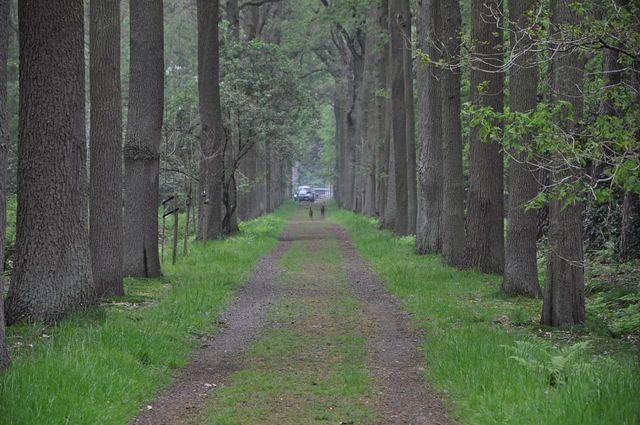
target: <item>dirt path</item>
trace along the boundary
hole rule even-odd
[[[170,387],[165,390],[149,408],[145,406],[134,424],[300,424],[323,423],[346,424],[450,424],[439,396],[430,389],[423,376],[423,359],[418,349],[419,337],[410,331],[409,320],[352,246],[343,230],[328,221],[308,221],[305,210],[299,209],[282,236],[277,248],[261,261],[252,276],[238,293],[236,300],[222,319],[220,332],[198,350]]]
[[[277,262],[288,247],[289,242],[280,242],[273,251],[262,259],[258,264],[252,275],[237,293],[235,300],[218,322],[219,328],[218,332],[208,340],[203,341],[202,345],[191,357],[187,365],[166,389],[162,391],[153,403],[144,407],[133,423],[138,424],[160,425],[180,423],[187,417],[196,413],[201,407],[208,393],[220,386],[230,374],[240,369],[240,356],[254,339],[262,326],[269,306],[278,296],[273,284],[277,280],[280,273]]]

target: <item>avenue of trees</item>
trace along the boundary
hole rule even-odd
[[[11,267],[6,301],[0,280],[0,369],[10,362],[4,339],[5,322],[10,325],[25,321],[54,322],[107,298],[124,295],[123,277],[156,277],[161,275],[159,209],[162,200],[174,195],[172,204],[186,212],[186,238],[190,227],[201,241],[217,239],[238,231],[238,222],[275,210],[292,192],[290,174],[295,158],[303,157],[309,148],[304,143],[317,131],[315,84],[305,84],[294,58],[280,43],[280,28],[266,24],[277,12],[271,5],[205,0],[89,0],[54,0],[44,7],[37,2],[0,0],[0,223],[5,223],[5,197],[16,194],[18,203],[15,241],[8,249]],[[4,224],[0,228],[0,246],[4,246]]]
[[[8,364],[3,325],[29,321],[53,322],[124,292],[123,277],[154,277],[162,275],[162,201],[170,197],[186,215],[186,238],[190,229],[202,243],[237,232],[239,222],[273,211],[292,194],[294,176],[332,181],[338,206],[379,219],[380,226],[401,236],[414,235],[418,254],[439,254],[446,265],[503,275],[504,294],[544,298],[541,323],[554,326],[576,325],[585,321],[585,251],[611,246],[617,261],[637,259],[640,254],[640,5],[628,0],[551,1],[510,0],[257,0],[51,0],[43,4],[27,0],[0,0],[0,247],[5,246],[6,198],[17,197],[16,233],[0,254],[10,273],[6,300],[0,284],[0,368]],[[539,257],[546,263],[544,290],[540,284]]]
[[[381,225],[400,235],[416,234],[416,252],[441,254],[445,264],[504,276],[502,288],[505,294],[544,298],[541,323],[554,326],[576,325],[585,321],[584,266],[586,241],[591,248],[611,244],[618,261],[637,259],[640,253],[639,187],[640,117],[640,9],[637,2],[614,0],[536,2],[531,0],[472,0],[365,1],[321,2],[333,14],[332,47],[341,61],[335,67],[336,89],[337,199],[341,207],[377,217]],[[539,282],[538,256],[545,252],[544,293]]]

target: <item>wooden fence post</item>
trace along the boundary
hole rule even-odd
[[[163,212],[161,228],[161,255],[161,264],[164,260],[164,256],[165,238],[166,233],[165,222],[165,217],[166,217]]]
[[[179,215],[179,211],[180,211],[179,207],[173,211],[174,217],[173,242],[172,263],[173,264],[175,265],[176,261],[177,254],[178,240],[178,235]]]
[[[183,255],[186,256],[188,255],[188,245],[189,233],[190,215],[192,211],[191,205],[192,201],[192,184],[190,181],[189,184],[187,193],[186,206],[186,214],[185,229],[184,240]]]

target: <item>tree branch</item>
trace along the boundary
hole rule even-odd
[[[251,0],[243,3],[239,6],[239,10],[242,10],[248,7],[255,6],[253,7],[258,7],[268,3],[276,3],[280,1],[281,0]]]

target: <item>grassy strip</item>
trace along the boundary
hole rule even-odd
[[[412,315],[415,326],[425,332],[424,354],[429,363],[428,377],[450,401],[453,413],[462,423],[485,424],[550,424],[573,425],[596,424],[640,424],[640,373],[634,361],[633,348],[618,341],[573,332],[545,329],[536,324],[540,308],[540,300],[504,299],[499,290],[499,278],[480,274],[474,271],[461,271],[443,266],[437,256],[418,256],[413,249],[413,238],[396,238],[389,231],[378,231],[376,221],[331,207],[330,219],[344,226],[361,255],[368,260],[389,289]],[[591,340],[590,348],[583,350],[571,343]]]
[[[243,224],[241,234],[221,241],[210,242],[205,246],[193,243],[189,256],[180,260],[176,266],[166,265],[164,279],[126,279],[127,297],[74,316],[51,327],[36,325],[13,326],[7,330],[14,363],[8,372],[0,375],[0,424],[109,424],[126,423],[136,414],[140,405],[151,399],[158,390],[169,382],[173,370],[181,367],[196,344],[197,336],[214,331],[213,324],[230,300],[232,293],[255,265],[260,257],[273,248],[293,208],[287,205],[277,213]]]
[[[370,424],[375,422],[372,382],[364,363],[366,355],[364,327],[366,323],[358,307],[358,302],[349,295],[340,250],[335,239],[319,241],[295,241],[285,254],[281,263],[286,271],[279,284],[293,291],[274,303],[267,318],[274,329],[261,336],[250,348],[244,360],[246,368],[232,375],[230,384],[216,392],[211,406],[196,423],[223,425],[242,424],[273,424],[292,425],[322,423]]]

